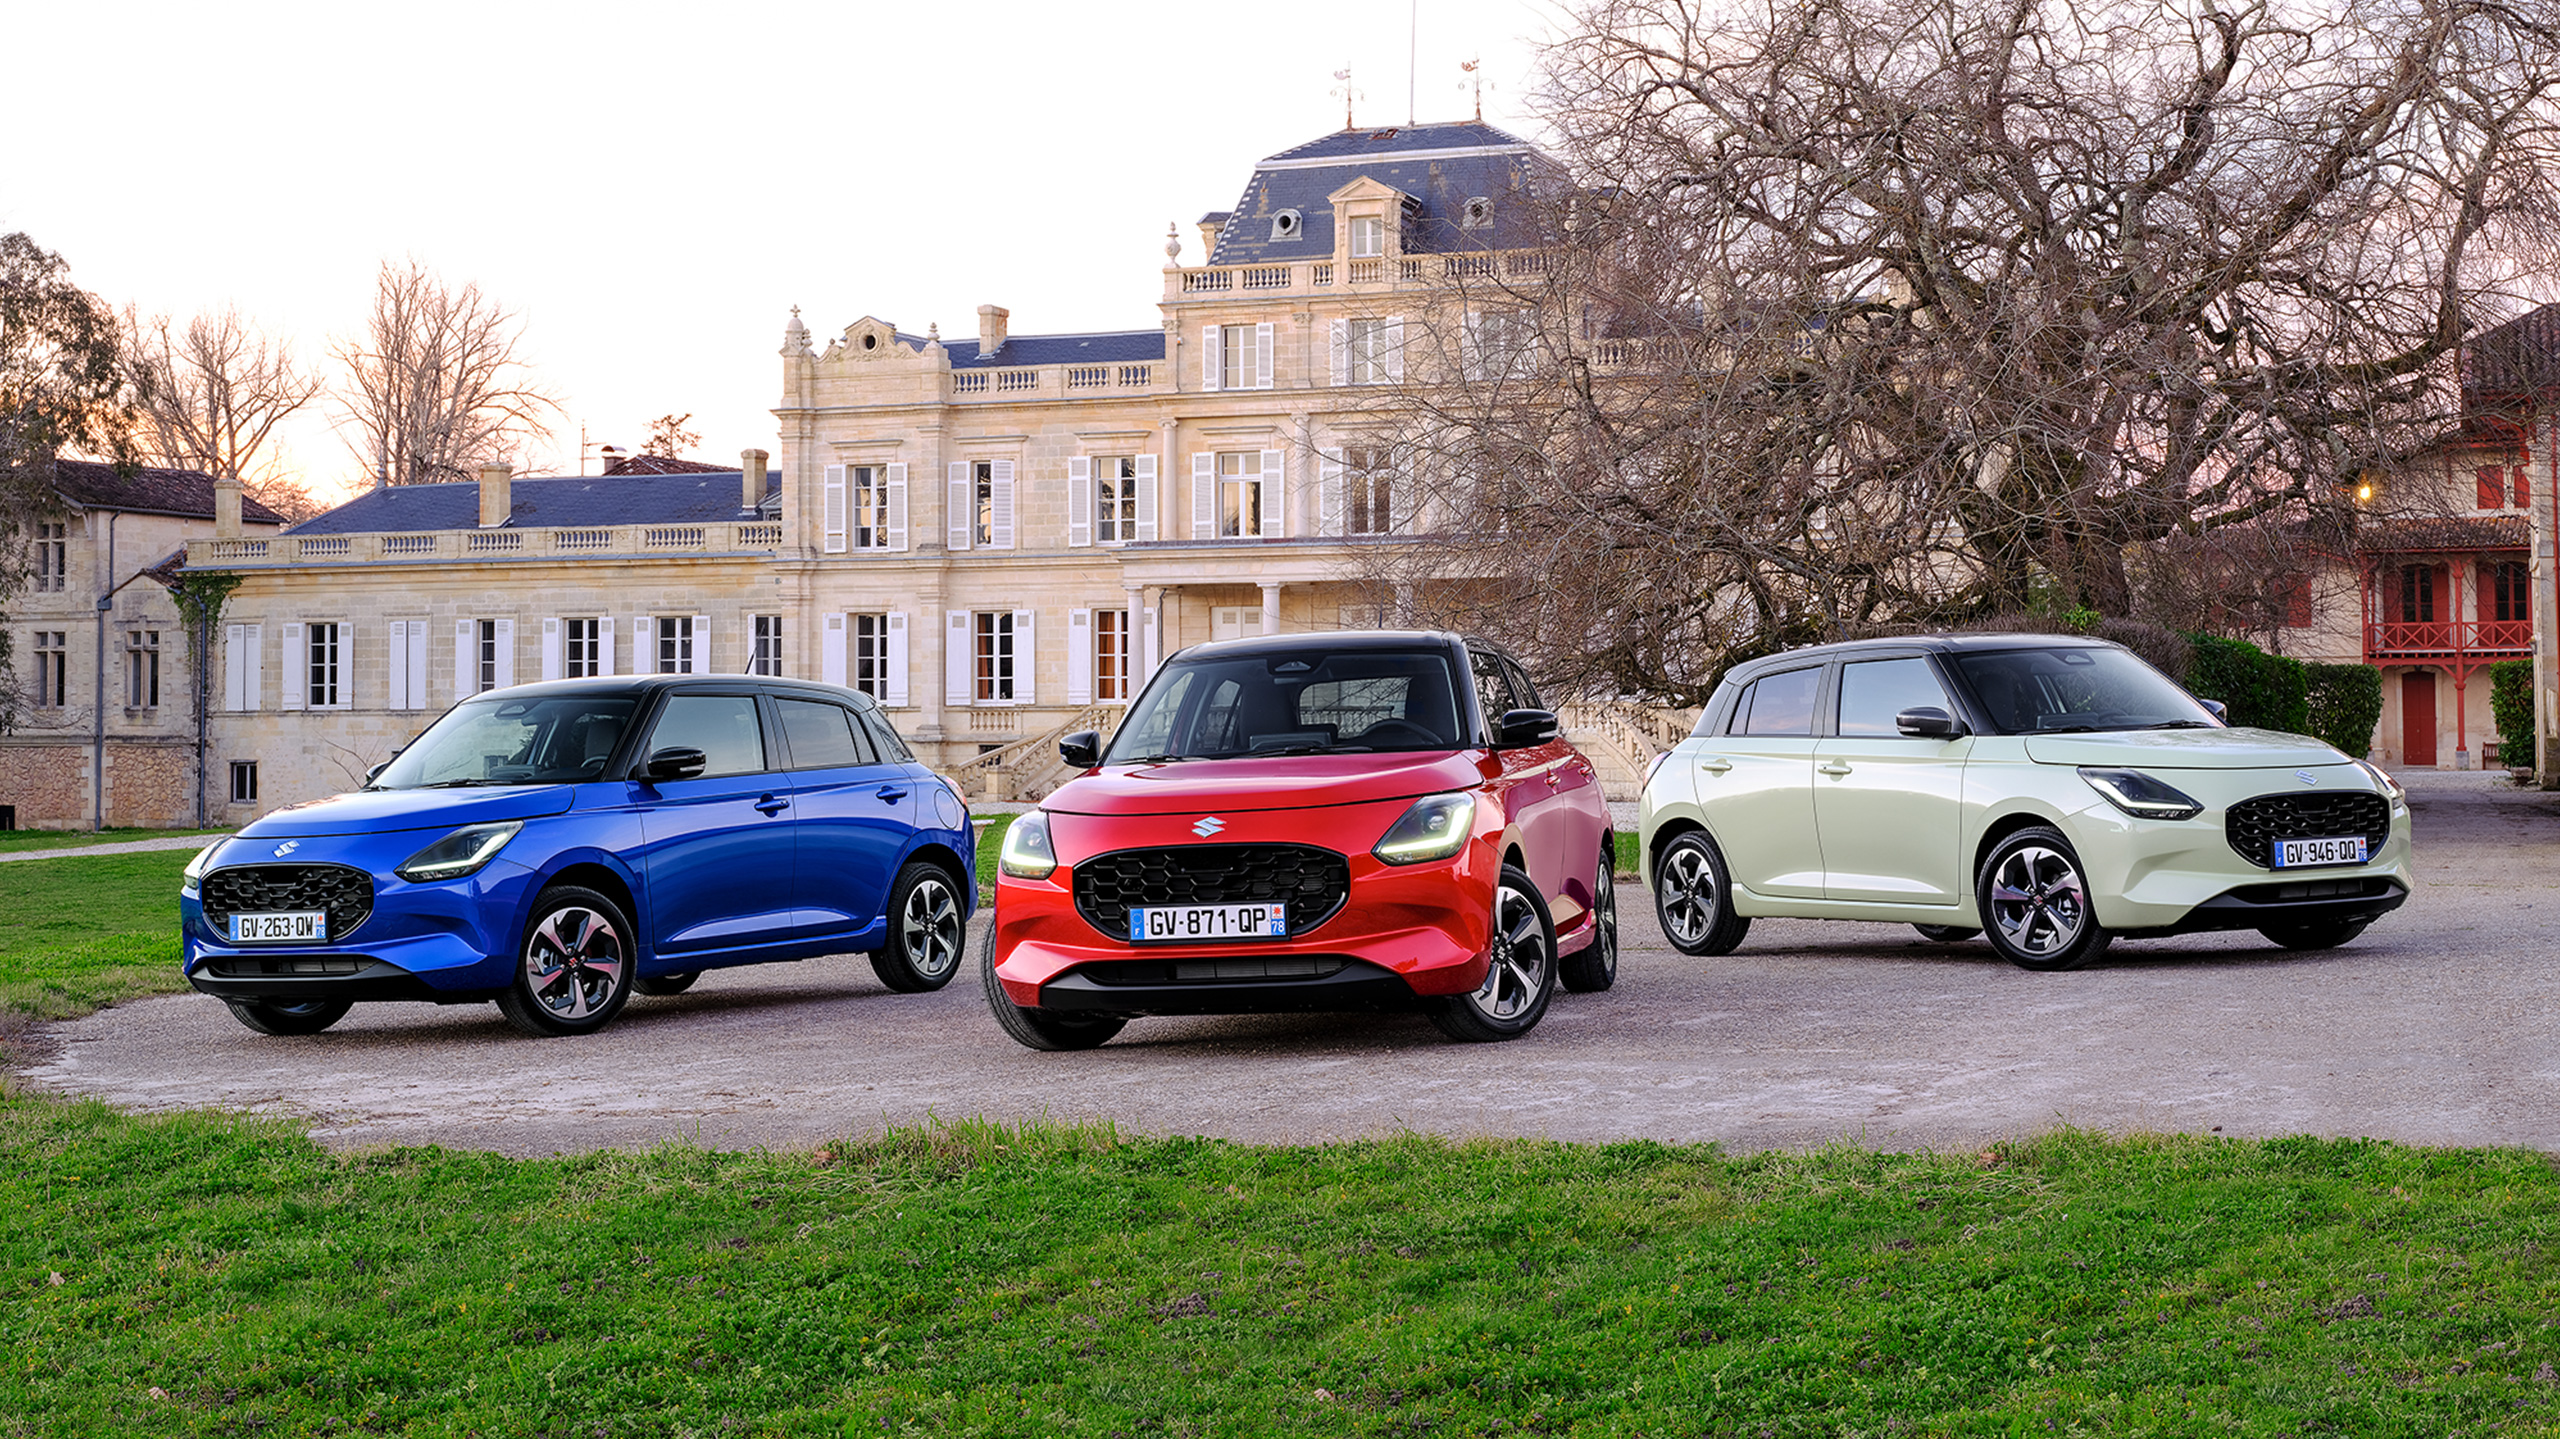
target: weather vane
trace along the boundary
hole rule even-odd
[[[1460,64],[1460,69],[1468,78],[1461,81],[1458,88],[1463,91],[1473,89],[1474,117],[1478,124],[1482,122],[1482,96],[1486,86],[1484,78],[1480,71],[1481,61],[1480,56]]]
[[[1329,95],[1339,96],[1345,104],[1345,131],[1355,128],[1353,118],[1353,103],[1358,98],[1365,98],[1364,93],[1354,88],[1351,83],[1352,71],[1348,66],[1333,73],[1333,79],[1339,83],[1329,91]]]

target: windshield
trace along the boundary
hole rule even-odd
[[[1450,655],[1438,649],[1388,650],[1363,648],[1332,653],[1304,650],[1172,661],[1146,689],[1115,736],[1106,763],[1177,759],[1220,759],[1260,755],[1455,749],[1471,741],[1461,719]]]
[[[1997,730],[2017,734],[2219,727],[2219,722],[2179,685],[2131,654],[2118,649],[2058,648],[1959,654],[1954,660]]]
[[[447,713],[399,755],[369,788],[388,789],[570,783],[599,778],[636,708],[638,700],[626,693],[469,701]]]

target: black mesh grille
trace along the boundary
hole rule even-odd
[[[1341,854],[1309,846],[1253,844],[1192,846],[1115,852],[1080,862],[1074,868],[1073,891],[1077,907],[1090,923],[1116,939],[1128,936],[1128,911],[1132,908],[1233,903],[1286,903],[1290,936],[1306,933],[1332,915],[1347,899],[1349,865]]]
[[[2234,803],[2226,812],[2226,837],[2233,850],[2260,868],[2274,869],[2273,845],[2280,840],[2365,835],[2368,855],[2378,852],[2389,836],[2390,806],[2382,796],[2368,792],[2276,793]]]
[[[364,870],[336,864],[272,864],[219,868],[203,876],[200,890],[205,917],[218,930],[228,933],[231,916],[238,913],[268,913],[322,910],[327,916],[327,943],[342,940],[368,917],[374,904],[374,882]]]

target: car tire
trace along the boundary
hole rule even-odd
[[[983,989],[999,1027],[1010,1037],[1027,1048],[1050,1053],[1091,1049],[1112,1039],[1126,1025],[1126,1016],[1107,1013],[1078,1012],[1073,1014],[1016,1006],[1003,989],[997,976],[995,925],[991,922],[987,927],[981,965]]]
[[[1663,850],[1655,871],[1654,896],[1658,919],[1667,940],[1681,953],[1693,956],[1722,956],[1737,949],[1749,932],[1750,920],[1733,912],[1729,874],[1717,845],[1704,831],[1690,830],[1675,837]]]
[[[353,1002],[342,1000],[317,1000],[297,1002],[283,1002],[263,1000],[228,1000],[227,1004],[234,1017],[245,1026],[259,1033],[278,1036],[312,1035],[327,1030],[351,1010]]]
[[[2036,826],[2019,830],[2002,839],[1985,858],[1977,874],[1977,903],[1986,923],[1981,933],[1998,955],[2016,965],[2036,972],[2079,969],[2098,960],[2113,938],[2096,920],[2079,859],[2064,835],[2048,826]]]
[[[1563,988],[1573,992],[1602,992],[1613,987],[1619,960],[1619,943],[1615,898],[1615,846],[1610,837],[1604,834],[1597,868],[1592,905],[1594,920],[1592,940],[1584,949],[1562,958],[1559,969]]]
[[[700,977],[700,971],[634,978],[632,985],[634,992],[642,996],[661,997],[679,995],[693,987]]]
[[[1443,997],[1429,1009],[1430,1018],[1443,1034],[1466,1043],[1513,1039],[1534,1029],[1551,1000],[1557,979],[1554,926],[1548,909],[1531,878],[1514,866],[1504,865],[1494,891],[1485,979],[1474,992]]]
[[[2341,922],[2315,922],[2261,927],[2259,932],[2264,938],[2288,950],[2303,951],[2325,950],[2343,945],[2358,937],[2369,926],[2370,920]]]
[[[1939,943],[1955,943],[1967,941],[1979,936],[1982,932],[1979,928],[1953,925],[1916,924],[1912,927],[1926,940]]]
[[[880,981],[895,992],[916,993],[938,990],[949,983],[961,965],[966,945],[965,921],[960,903],[960,881],[946,868],[927,860],[914,860],[902,867],[891,885],[886,917],[888,931],[882,948],[869,957]]]
[[[578,886],[562,885],[545,890],[538,896],[520,948],[511,981],[497,1001],[502,1014],[517,1030],[534,1037],[581,1035],[601,1029],[617,1015],[632,993],[633,926],[618,904],[604,894]]]

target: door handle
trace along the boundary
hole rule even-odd
[[[907,790],[901,787],[893,786],[884,786],[876,791],[876,797],[887,802],[893,803],[903,800],[907,794]]]
[[[790,802],[787,798],[768,794],[759,798],[754,807],[764,815],[771,816],[788,807]]]
[[[1847,775],[1852,772],[1852,766],[1844,761],[1836,760],[1830,760],[1819,766],[1819,772],[1826,775],[1837,776]]]
[[[1732,767],[1731,761],[1720,757],[1709,757],[1698,761],[1698,768],[1719,775],[1729,772]]]
[[[1546,772],[1544,777],[1547,785],[1551,788],[1559,787],[1561,783],[1560,773],[1551,766]]]

